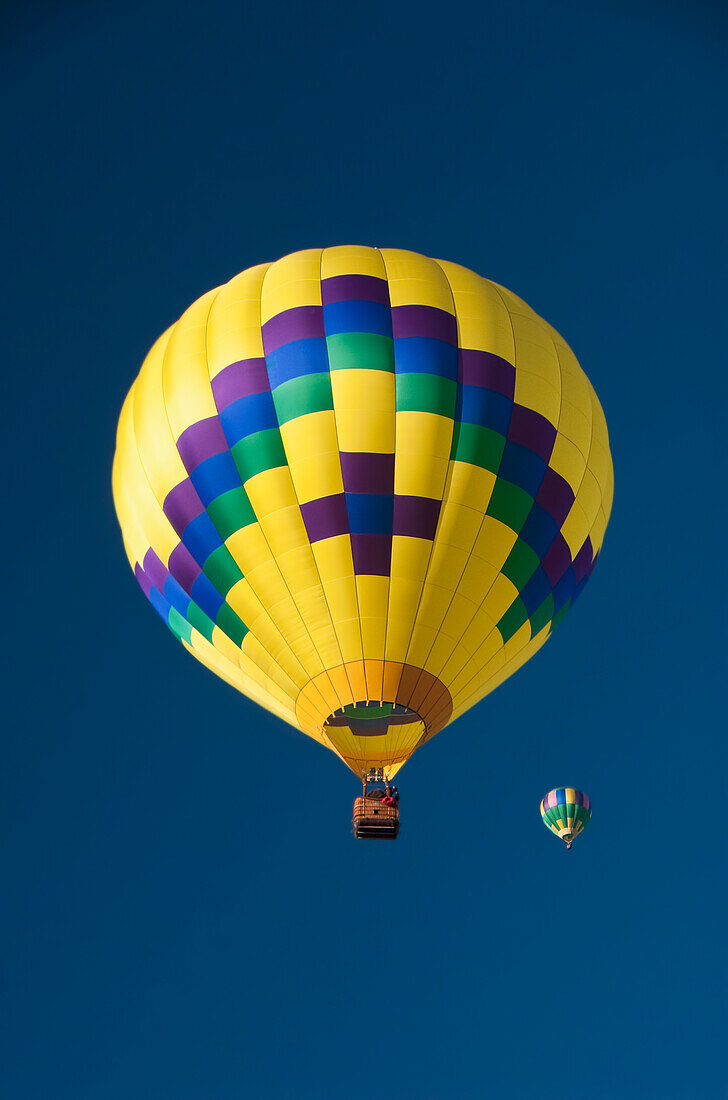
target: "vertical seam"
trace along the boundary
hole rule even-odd
[[[280,636],[299,668],[301,669],[304,679],[310,675],[302,664],[298,656],[294,651],[282,632],[279,626],[272,617],[261,596],[245,575],[242,569],[240,569],[243,579],[246,579],[249,586],[261,605],[269,621]],[[204,350],[206,370],[213,402],[216,410],[216,415],[219,422],[219,413],[212,389],[210,370],[209,347],[209,327],[213,309],[217,299],[217,294],[210,305],[205,325],[205,333]],[[280,575],[280,571],[278,564],[271,551],[256,515],[256,520],[262,536],[269,550],[270,558],[276,565]],[[252,506],[242,480],[236,466],[236,472],[238,472],[238,477],[240,481],[240,486],[249,502],[252,510]],[[249,631],[267,653],[268,651],[261,640],[256,633],[249,628]],[[230,551],[229,552],[239,569],[241,567]],[[271,654],[268,654],[275,663],[279,664]],[[231,449],[228,443],[228,454],[231,454]],[[277,666],[287,675],[280,665]],[[240,648],[242,654],[242,644]],[[218,289],[221,291],[222,287]],[[223,429],[223,435],[225,434]]]
[[[300,617],[306,631],[310,639],[313,648],[318,657],[322,667],[323,672],[330,683],[334,696],[340,699],[339,694],[329,675],[329,671],[325,666],[323,658],[319,652],[299,605],[290,589],[286,580],[281,571],[281,575],[283,582]],[[263,357],[270,388],[270,378],[268,370],[267,356],[265,352],[265,348],[263,343],[262,326],[262,298],[265,281],[275,264],[271,264],[265,273],[261,285],[258,304],[259,308],[259,327],[261,338],[261,345],[263,348]],[[296,500],[298,503],[298,499],[293,482],[292,476],[290,472],[290,468],[287,463],[286,467],[288,476],[291,480],[291,483]],[[278,429],[280,434],[280,423],[278,420],[278,414],[273,400],[274,410],[276,414],[276,419],[278,423]],[[332,629],[338,647],[338,640],[332,620]],[[285,454],[285,446],[283,443],[283,438],[281,433],[281,444]],[[310,546],[310,540],[309,542],[309,549],[313,558],[313,552]],[[327,736],[323,732],[323,724],[321,728],[323,736]],[[261,532],[265,540],[265,537],[261,528]],[[301,521],[303,524],[303,518],[301,515]],[[300,503],[299,505],[299,514],[300,512]],[[271,389],[271,397],[273,396]],[[316,564],[314,557],[314,565]],[[329,619],[331,617],[329,611]],[[266,538],[266,545],[268,545]]]
[[[443,623],[453,602],[463,576],[466,569],[473,555],[473,550],[482,529],[487,513],[484,511],[475,538],[468,554],[461,574],[456,587],[453,592],[442,620]],[[495,583],[496,578],[501,575],[502,565],[495,578],[484,594],[473,615],[467,626],[463,631],[459,639],[455,640],[451,650],[442,667],[444,667],[450,659],[455,651],[458,645],[461,644],[462,638],[469,627],[478,611],[482,608]],[[514,363],[513,361],[514,372],[518,369],[516,364],[517,354],[516,339],[510,312],[506,303],[499,291],[496,285],[489,280],[487,281],[495,290],[502,303],[508,317],[511,330],[514,351],[513,354]],[[450,289],[453,301],[458,332],[458,350],[466,350],[460,348],[460,328],[455,301],[455,297],[446,274],[437,260],[435,261],[441,269]],[[470,680],[468,680],[461,690],[465,689],[478,672],[474,672]],[[450,459],[448,466],[448,478],[454,461]],[[434,640],[428,652],[428,655],[424,663],[426,664],[433,647],[434,647]],[[492,635],[493,631],[490,631],[483,640],[483,644]],[[462,382],[459,376],[458,381],[459,390],[462,388]],[[455,701],[451,693],[451,697],[453,704],[453,712],[455,709]],[[496,483],[498,478],[498,472],[495,473]],[[514,392],[514,399],[512,406],[515,404],[515,389]],[[497,625],[495,625],[493,630],[497,630]],[[499,468],[502,461],[502,456],[499,464]],[[434,537],[437,538],[437,530]],[[509,427],[510,429],[510,417],[509,419]],[[507,429],[505,438],[507,439]],[[511,418],[512,416],[512,408],[511,410]]]
[[[437,528],[431,541],[428,558],[412,623],[412,627],[405,652],[404,665],[409,664],[408,659],[411,649],[412,641],[423,596],[436,539]],[[455,311],[454,297],[448,280],[437,261],[426,257],[428,261],[435,264],[445,279],[451,298],[454,316],[457,324],[457,317]],[[449,462],[445,474],[440,501],[440,515],[437,520],[439,524],[449,471]],[[396,378],[396,360],[395,364],[395,477],[396,475],[396,435],[397,413]],[[415,693],[422,675],[423,669],[419,669],[417,678],[410,694],[410,700]],[[456,390],[455,409],[451,419],[452,425],[450,442],[452,448],[452,436],[455,424],[455,415],[457,408],[457,381]],[[391,584],[391,560],[390,562],[390,586]],[[423,738],[427,731],[426,722]],[[414,752],[421,742],[420,740],[415,747]],[[386,260],[383,258],[386,272]],[[385,640],[385,654],[386,652],[386,638]],[[390,311],[391,309],[391,297],[390,299]],[[405,705],[409,706],[409,701]]]

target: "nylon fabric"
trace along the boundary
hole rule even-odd
[[[402,250],[344,246],[307,250],[249,269],[194,303],[151,349],[121,411],[113,473],[114,499],[129,560],[145,595],[171,631],[198,660],[239,690],[337,753],[356,773],[381,766],[392,776],[418,747],[503,682],[544,644],[580,595],[598,559],[612,504],[613,474],[605,416],[589,382],[565,340],[515,294],[465,268]],[[338,711],[387,706],[392,721],[373,736],[356,718],[349,726],[335,720]],[[574,805],[571,824],[584,828],[579,805]]]

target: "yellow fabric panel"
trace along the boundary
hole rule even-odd
[[[441,625],[441,632],[451,638],[458,640],[462,638],[473,619],[479,608],[479,602],[471,600],[457,592],[453,596]]]
[[[546,381],[539,375],[517,368],[515,384],[515,403],[538,412],[549,420],[554,426],[558,426],[561,403],[561,393],[560,389]]]
[[[226,601],[291,679],[295,682],[298,689],[302,688],[309,678],[305,670],[271,619],[269,614],[247,579],[243,578],[232,587],[226,595]]]
[[[481,604],[461,638],[461,644],[470,655],[479,653],[487,659],[493,656],[502,645],[501,635],[497,630],[497,624]],[[443,680],[447,685],[448,681],[443,676]]]
[[[438,635],[438,631],[418,622],[415,629],[413,628],[406,655],[406,663],[422,668],[426,666],[427,660]]]
[[[459,265],[443,261],[438,262],[449,283],[458,324],[459,343],[461,347],[493,353],[514,364],[515,348],[511,319],[502,295],[494,284]]]
[[[563,339],[559,334],[551,330],[560,365],[561,371],[563,392],[566,399],[577,406],[588,403],[589,399],[590,384],[570,346]]]
[[[444,495],[444,499],[454,504],[463,504],[484,514],[488,506],[496,480],[496,475],[490,471],[463,461],[457,460],[450,462]]]
[[[244,575],[248,575],[257,567],[265,564],[274,568],[276,574],[280,577],[280,572],[271,554],[260,526],[257,522],[249,524],[235,532],[226,540],[225,544]]]
[[[358,575],[356,579],[356,583],[361,622],[363,650],[365,658],[383,660],[385,656],[385,644],[389,582],[388,577]]]
[[[460,578],[466,566],[469,554],[467,550],[438,541],[433,546],[426,578],[426,583],[436,585],[448,590],[452,593],[456,590]]]
[[[319,675],[323,670],[323,660],[316,648],[310,632],[304,623],[298,609],[291,599],[290,595],[287,591],[285,599],[271,603],[268,609],[271,617],[289,646],[295,653],[297,657],[310,676]]]
[[[291,472],[288,467],[280,467],[257,474],[245,484],[262,530],[324,666],[336,665],[360,655],[361,649],[351,647],[352,636],[350,628],[344,628],[339,639],[335,614],[329,605],[326,588],[319,573],[317,561],[305,528]],[[324,415],[323,430],[335,435],[332,413],[301,418],[318,421]],[[286,438],[292,449],[304,447],[303,436],[295,429]],[[320,485],[316,496],[323,494]],[[342,640],[346,648],[346,658],[342,647]]]
[[[576,557],[590,531],[591,523],[581,506],[575,502],[570,511],[562,527],[561,533],[567,544],[572,555],[572,559]]]
[[[539,650],[550,636],[548,624],[537,636],[524,644],[519,652],[509,660],[500,660],[496,659],[485,666],[487,670],[484,680],[477,687],[458,692],[457,700],[453,694],[454,708],[451,722],[464,713],[511,676]],[[520,636],[526,636],[525,629],[521,627]]]
[[[341,452],[356,452],[395,453],[395,375],[386,371],[360,369],[356,370],[336,370],[331,373],[331,383],[337,430],[338,448]]]
[[[405,452],[398,443],[395,461],[395,494],[404,496],[427,497],[433,499],[442,499],[448,464],[447,458],[435,458],[427,455],[428,441],[432,439],[432,433],[427,430],[427,421],[443,419],[426,413],[397,413],[397,421],[405,417],[417,417],[422,425],[421,438],[422,446],[420,452]]]
[[[294,701],[301,687],[288,676],[278,663],[273,655],[267,650],[256,636],[249,632],[243,640],[240,658],[240,667],[245,670],[247,657],[265,674],[268,685],[274,684],[278,690],[273,693],[280,701]]]
[[[375,248],[360,246],[347,245],[324,248],[321,263],[321,278],[325,279],[340,275],[356,273],[385,279],[386,275],[383,258],[379,250]]]
[[[597,439],[593,436],[589,460],[589,469],[593,475],[599,487],[600,495],[602,499],[608,494],[612,475],[612,467],[609,453]]]
[[[480,663],[482,659],[480,654],[476,654],[473,660],[476,666],[480,665],[478,670],[468,683],[457,694],[453,694],[453,701],[456,710],[461,700],[465,698],[469,700],[467,707],[472,707],[474,698],[482,698],[487,691],[486,686],[506,665],[506,658],[502,645],[484,664]]]
[[[393,453],[395,448],[395,419],[388,413],[367,412],[367,417],[362,417],[360,410],[340,410],[337,407],[336,411],[341,451],[358,452]],[[373,374],[378,372],[368,372]]]
[[[483,513],[475,510],[474,508],[445,499],[441,509],[435,541],[450,546],[460,549],[470,551],[476,541],[483,519]]]
[[[286,310],[304,305],[321,305],[321,297],[320,274],[322,249],[311,249],[297,252],[283,258],[270,265],[264,276],[261,294],[261,323],[264,324],[273,317]]]
[[[298,504],[296,503],[269,513],[266,517],[261,517],[260,524],[274,558],[280,562],[283,556],[291,551],[308,548],[309,544]]]
[[[212,393],[207,362],[207,322],[217,291],[212,291],[201,298],[186,311],[174,327],[164,357],[162,369],[162,387],[164,404],[173,436],[176,441],[190,425],[216,415],[216,408]]]
[[[415,304],[432,306],[454,314],[453,300],[448,281],[440,265],[435,261],[413,252],[387,248],[380,250],[386,269],[386,274],[389,284],[389,293],[392,306]]]
[[[510,607],[519,594],[514,584],[504,575],[499,573],[483,600],[484,611],[497,623]]]
[[[606,520],[608,522],[610,516],[613,503],[614,489],[614,476],[613,471],[610,466],[609,475],[607,479],[606,487],[604,493],[602,506],[605,514]]]
[[[575,803],[576,799],[576,794],[575,789],[571,788],[565,788],[565,795],[566,803]]]
[[[361,634],[358,624],[359,608],[349,535],[341,535],[314,543],[312,547],[318,573],[321,579],[326,600],[335,627],[344,663],[362,658]]]
[[[407,658],[410,663],[422,665],[438,677],[483,599],[485,581],[490,585],[496,574],[495,570],[471,554],[482,526],[485,511],[496,479],[494,474],[466,463],[456,462],[449,465],[445,494],[419,607],[417,613]],[[470,582],[467,591],[459,587],[468,562],[474,563],[470,576],[477,572],[479,576],[475,587]],[[458,495],[468,501],[467,505],[456,502]]]
[[[458,639],[446,638],[439,632],[427,657],[426,669],[443,681],[448,668],[457,666],[466,662],[470,659],[471,655]]]
[[[245,488],[259,523],[269,515],[297,504],[297,498],[288,467],[281,466],[266,470],[257,474],[246,482]]]
[[[226,539],[226,545],[257,597],[266,608],[271,619],[311,678],[322,671],[321,657],[316,653],[300,613],[282,574],[279,565],[273,558],[260,526],[256,524],[250,524]]]
[[[485,516],[473,548],[474,556],[481,559],[500,570],[505,561],[516,542],[517,534],[504,523],[491,516]]]
[[[214,649],[223,657],[236,667],[239,667],[239,661],[240,647],[228,637],[218,626],[214,626],[212,633],[212,644]]]
[[[422,588],[421,578],[425,573],[432,545],[428,541],[412,537],[395,535],[392,539],[391,578],[387,616],[386,660],[405,662],[413,629],[415,613]]]
[[[335,413],[331,410],[323,410],[292,419],[281,425],[280,430],[289,465],[311,457],[332,452],[338,453],[338,439],[336,431]]]
[[[548,329],[538,317],[529,309],[529,316],[511,311],[511,320],[513,325],[516,351],[516,401],[520,403],[518,395],[518,375],[523,372],[536,376],[546,385],[554,389],[561,395],[562,381],[561,366],[555,345]]]
[[[469,599],[475,601],[482,600],[483,596],[490,590],[499,572],[498,568],[478,557],[473,554],[468,560],[463,571],[458,584],[458,592]]]
[[[590,540],[595,553],[601,548],[607,524],[607,518],[602,507],[600,507],[590,533]]]
[[[393,581],[407,581],[411,580],[426,568],[431,553],[431,545],[427,540],[401,535],[394,535],[392,539],[392,549],[390,575]]]
[[[443,670],[457,644],[462,640],[474,618],[482,608],[483,602],[490,598],[489,613],[485,615],[490,622],[499,601],[510,600],[510,590],[515,591],[515,587],[499,574],[499,569],[464,551],[455,549],[437,542],[432,557],[431,566],[425,586],[425,591],[429,591],[429,582],[432,577],[443,587],[451,590],[451,602],[442,610],[439,629],[425,667],[447,683]],[[502,582],[496,590],[495,594],[491,596],[491,590],[497,578]],[[463,577],[469,568],[467,584],[463,585]],[[423,618],[419,613],[416,630]]]
[[[301,610],[302,617],[312,632],[316,626],[328,631],[332,630],[332,623],[327,611],[320,580],[310,544],[283,553],[278,558],[282,573]],[[315,608],[322,620],[307,618],[307,613],[312,614]]]
[[[450,691],[455,705],[451,722],[458,711],[457,702],[468,691],[483,664],[502,652],[502,639],[498,632],[494,634],[486,635],[481,645],[471,656],[467,657],[467,650],[461,644],[442,670],[441,678]]]
[[[428,548],[432,545],[428,568],[413,572],[406,584],[412,595],[408,607],[402,617],[413,623],[410,629],[411,637],[405,659],[408,663],[423,667],[441,624],[441,619],[437,618],[437,611],[446,612],[445,592],[452,596],[467,558],[467,551],[438,542],[432,544],[424,543]]]
[[[321,540],[311,545],[320,578],[324,582],[339,580],[354,582],[354,572],[350,539],[349,535],[345,534]],[[356,613],[356,603],[351,606],[351,613]],[[355,587],[351,590],[355,594]]]
[[[559,425],[559,434],[564,436],[576,446],[584,459],[588,460],[591,441],[591,409],[586,414],[583,407],[575,406],[565,399],[562,404]]]
[[[245,694],[261,706],[275,714],[289,724],[298,728],[294,710],[287,698],[268,699],[264,690],[260,683],[249,674],[252,669],[235,668],[221,656],[199,632],[192,630],[193,645],[190,645],[182,639],[183,646],[211,671],[231,685]],[[256,675],[263,680],[259,670]]]
[[[557,435],[549,462],[550,467],[564,478],[575,493],[580,483],[586,466],[586,458],[576,445],[559,432]]]
[[[183,637],[182,644],[187,651],[191,653],[206,667],[238,690],[245,690],[245,682],[246,678],[239,666],[238,661],[232,662],[216,650],[200,632],[193,628],[189,644]]]
[[[289,469],[298,501],[302,504],[323,497],[344,492],[341,468],[340,454],[337,447],[327,451],[320,451],[307,457],[293,458],[304,451],[304,447],[289,446],[284,439],[284,444],[289,461]],[[288,422],[283,428],[287,428],[294,424],[300,424],[318,417],[333,417],[332,412],[315,414]]]
[[[593,526],[601,505],[602,495],[600,487],[591,470],[587,467],[576,497],[576,502],[581,508],[586,516],[589,528]]]
[[[259,669],[256,663],[247,655],[243,653],[241,657],[241,667],[245,677],[245,694],[267,710],[289,722],[298,726],[297,722],[288,716],[293,713],[288,695],[268,676],[264,675]],[[317,739],[315,733],[309,734]]]
[[[271,560],[262,563],[245,572],[245,577],[268,610],[274,622],[279,625],[285,637],[297,636],[297,627],[303,622],[286,584],[276,563]]]
[[[363,660],[362,635],[358,612],[356,617],[348,619],[336,619],[335,626],[340,651],[344,662],[350,663]],[[367,692],[363,692],[355,695],[355,700],[362,699]],[[328,601],[330,586],[326,585],[324,590]],[[333,614],[335,614],[335,601],[329,601]]]
[[[221,288],[211,310],[207,330],[207,347],[209,374],[211,379],[230,364],[264,356],[260,320],[260,298],[263,279],[271,264],[262,264],[242,272]]]
[[[543,325],[546,324],[540,316],[521,298],[511,290],[493,281],[493,286],[499,291],[511,315],[519,315],[526,318],[535,319]]]
[[[134,558],[133,564],[142,561],[150,545],[154,546],[158,555],[166,563],[179,539],[163,512],[153,492],[139,457],[133,423],[133,410],[135,387],[132,387],[123,406],[119,421],[112,480],[115,505],[120,522],[123,526],[126,544]]]
[[[309,562],[301,581],[300,563],[297,573],[298,583],[305,587],[317,583],[318,579],[289,471],[281,467],[265,471],[248,480],[246,490],[260,521],[246,526],[228,537],[225,544],[260,603],[266,607],[272,624],[292,649],[310,677],[318,674],[322,667],[322,656],[317,652],[295,597],[296,583],[290,573],[284,574],[282,563],[290,560],[285,557],[290,551],[303,550]],[[325,608],[325,600],[319,600],[318,608]],[[251,631],[253,626],[244,618]]]
[[[609,450],[609,441],[606,420],[601,404],[592,386],[587,380],[588,387],[591,400],[592,416],[592,445],[597,444],[601,450],[608,454]],[[608,463],[611,469],[611,462]]]
[[[447,478],[453,426],[452,419],[437,414],[418,412],[397,412],[396,417],[397,447],[394,472],[394,490],[397,495],[415,496],[441,500]],[[404,660],[419,666],[423,665],[433,641],[431,633],[425,626],[419,631],[416,618],[419,600],[428,570],[433,543],[428,540],[412,540],[423,542],[427,554],[418,555],[419,561],[410,554],[410,571],[406,586],[410,596],[407,606],[395,610],[396,632],[387,648],[388,660],[402,660],[400,645],[404,638],[409,623],[410,639]],[[400,592],[404,591],[404,586],[400,581]],[[393,560],[396,551],[393,544]]]
[[[456,593],[452,599],[442,625],[438,630],[424,667],[442,680],[442,670],[458,647],[468,627],[478,610],[478,605]],[[471,652],[463,647],[464,652],[468,657]]]
[[[428,460],[449,460],[452,441],[453,421],[448,417],[433,413],[402,411],[397,413],[396,431],[397,435],[396,459],[405,454],[417,455],[426,453]],[[395,481],[395,493],[406,493],[404,488],[398,488]]]
[[[157,343],[146,358],[134,386],[133,419],[136,443],[142,464],[155,496],[161,505],[169,492],[188,476],[178,452],[172,434],[164,399],[162,379],[163,361],[169,347],[169,341],[164,349]]]
[[[395,471],[395,493],[399,496],[427,496],[441,501],[448,470],[452,440],[453,421],[448,417],[441,416],[435,412],[397,412]]]

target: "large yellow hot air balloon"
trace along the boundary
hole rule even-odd
[[[128,557],[144,593],[188,651],[238,690],[335,752],[358,776],[380,770],[391,778],[413,752],[511,675],[543,645],[587,582],[601,546],[612,502],[613,476],[604,413],[590,384],[565,340],[513,293],[461,266],[394,249],[336,247],[303,251],[250,269],[196,301],[154,345],[129,393],[120,417],[113,477],[114,497]]]

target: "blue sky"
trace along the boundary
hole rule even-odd
[[[725,763],[725,585],[719,556],[725,541],[726,19],[717,3],[350,4],[187,5],[150,2],[29,6],[15,15],[3,44],[5,323],[6,708],[0,757],[0,1089],[9,1100],[190,1100],[342,1098],[383,1090],[402,1100],[467,1100],[484,1097],[703,1098],[725,1096]],[[178,647],[138,592],[123,553],[109,492],[118,408],[150,343],[195,297],[249,265],[304,247],[343,243],[398,246],[461,262],[515,290],[567,337],[596,387],[608,417],[616,474],[615,509],[595,577],[550,644],[517,676],[413,758],[401,775],[403,833],[395,846],[355,844],[348,829],[356,783],[339,761],[218,682]],[[562,782],[584,787],[594,802],[593,823],[568,856],[538,820],[539,797]]]

